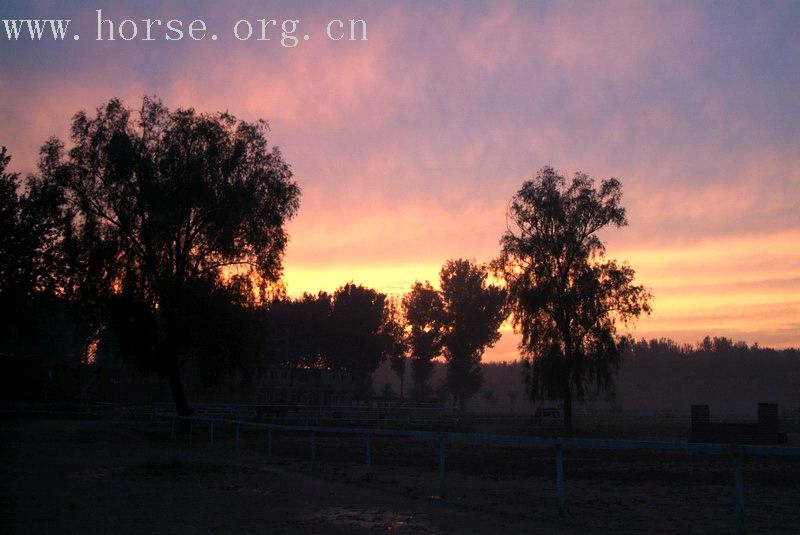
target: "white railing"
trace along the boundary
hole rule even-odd
[[[439,474],[440,496],[443,500],[446,495],[445,444],[450,441],[525,445],[554,448],[558,512],[562,516],[566,510],[565,485],[563,463],[563,449],[568,448],[634,450],[712,454],[731,456],[734,481],[735,509],[734,513],[737,533],[744,533],[744,501],[743,456],[761,456],[800,457],[800,447],[752,445],[656,442],[598,439],[560,438],[416,430],[318,426],[314,425],[290,425],[194,416],[180,416],[160,413],[158,417],[172,419],[171,435],[174,439],[178,420],[188,421],[188,443],[192,444],[194,422],[210,423],[210,441],[214,442],[214,424],[235,426],[235,448],[240,449],[240,428],[267,430],[267,451],[269,462],[273,462],[272,447],[272,431],[284,431],[310,433],[310,461],[312,471],[316,463],[316,434],[362,435],[365,439],[365,461],[369,475],[373,471],[371,444],[371,437],[406,437],[432,440],[439,444]]]

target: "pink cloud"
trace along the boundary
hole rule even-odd
[[[169,107],[192,106],[204,111],[228,110],[244,119],[266,118],[273,127],[271,141],[281,146],[303,190],[301,211],[289,228],[293,238],[286,257],[287,274],[304,272],[311,292],[317,276],[333,282],[367,266],[395,287],[415,278],[415,268],[429,274],[448,257],[463,256],[485,260],[496,254],[507,202],[520,185],[546,162],[566,172],[584,170],[599,178],[616,176],[622,179],[631,227],[607,234],[610,256],[629,259],[669,306],[702,286],[712,306],[747,297],[732,286],[763,281],[764,295],[776,295],[780,282],[794,278],[791,236],[799,229],[800,134],[787,118],[795,109],[791,77],[767,70],[800,49],[799,39],[781,36],[770,8],[754,21],[743,13],[740,28],[726,26],[715,6],[687,3],[445,4],[391,6],[356,2],[311,10],[303,6],[277,6],[271,15],[294,14],[311,28],[324,27],[325,18],[359,16],[370,22],[368,43],[330,43],[317,34],[296,49],[282,49],[277,44],[220,42],[175,47],[114,44],[86,47],[81,61],[65,56],[65,66],[43,74],[38,67],[0,73],[0,138],[11,149],[16,169],[32,169],[40,145],[50,134],[66,135],[70,116],[79,109],[91,109],[113,96],[122,96],[132,107],[143,93],[158,93]],[[239,17],[264,17],[262,6],[242,1],[228,6],[161,6],[153,14],[201,15],[223,27]],[[691,322],[702,322],[688,309],[646,325],[692,337]],[[797,309],[787,303],[774,330],[783,333]],[[767,340],[789,339],[764,329],[760,331]],[[115,16],[139,16],[132,7]],[[405,276],[395,266],[408,266]]]

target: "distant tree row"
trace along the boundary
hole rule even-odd
[[[392,305],[386,294],[354,283],[347,283],[331,294],[320,292],[316,295],[306,294],[298,299],[278,298],[265,305],[266,331],[268,338],[266,355],[271,366],[287,366],[292,372],[297,368],[321,368],[349,372],[354,383],[356,397],[362,398],[371,394],[371,376],[380,363],[393,353],[398,342]]]
[[[632,354],[641,356],[660,355],[691,355],[697,353],[721,353],[725,352],[748,353],[755,353],[775,350],[762,348],[756,343],[749,345],[744,341],[737,341],[723,336],[717,337],[706,336],[694,344],[684,343],[680,344],[668,338],[653,339],[647,340],[641,339],[632,343],[628,351]]]
[[[618,401],[624,408],[686,410],[690,404],[709,403],[714,414],[729,412],[751,414],[755,409],[755,402],[771,402],[780,404],[782,410],[797,410],[797,393],[800,388],[800,352],[796,349],[777,350],[726,338],[708,336],[694,344],[679,344],[668,339],[637,341],[625,351],[626,363],[618,378]]]
[[[270,362],[296,367],[321,367],[349,372],[356,383],[356,396],[363,397],[371,392],[371,375],[384,360],[388,359],[401,381],[400,396],[405,397],[404,381],[406,366],[410,362],[413,385],[410,395],[417,400],[426,400],[433,394],[429,380],[436,357],[444,356],[447,366],[447,388],[450,397],[461,406],[480,389],[482,382],[480,363],[484,350],[500,339],[499,329],[506,316],[505,292],[496,285],[487,284],[488,269],[469,260],[450,260],[443,266],[440,276],[441,290],[434,289],[429,282],[415,284],[399,303],[393,302],[383,293],[352,283],[344,285],[331,295],[325,292],[305,295],[298,299],[280,298],[265,306],[270,335]]]
[[[616,394],[613,400],[594,390],[587,391],[586,401],[592,404],[592,410],[610,410],[614,408],[637,411],[666,411],[687,414],[691,404],[710,403],[713,414],[739,413],[743,415],[754,414],[757,401],[778,403],[782,412],[798,411],[797,393],[800,388],[800,352],[796,349],[773,349],[728,338],[708,336],[694,343],[679,343],[667,338],[640,340],[630,343],[623,352],[624,363],[615,382]],[[525,402],[521,377],[524,372],[524,361],[482,363],[484,385],[478,397],[485,410],[512,410],[516,407],[530,409],[531,405]],[[374,377],[376,384],[385,385],[394,375],[388,366],[382,366]],[[445,364],[439,363],[433,373],[433,382],[443,383],[446,376]]]
[[[440,271],[440,290],[435,290],[429,282],[414,284],[410,292],[404,296],[402,302],[406,325],[403,341],[408,353],[400,352],[393,357],[393,368],[402,381],[405,371],[405,358],[410,359],[413,382],[412,395],[419,400],[431,395],[429,381],[434,358],[443,355],[447,364],[447,387],[454,401],[463,409],[466,401],[481,389],[483,380],[480,367],[481,358],[486,348],[494,345],[500,338],[499,328],[507,316],[506,293],[500,286],[487,283],[488,272],[487,268],[467,260],[449,260]]]

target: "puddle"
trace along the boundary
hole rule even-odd
[[[94,468],[86,470],[72,473],[69,477],[84,481],[99,481],[108,480],[112,474],[112,470],[105,468]]]
[[[433,534],[438,533],[432,525],[417,516],[393,511],[384,511],[376,509],[352,509],[337,507],[329,507],[321,510],[312,516],[316,519],[334,525],[360,528],[378,531],[386,531],[391,532]]]

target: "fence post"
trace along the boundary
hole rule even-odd
[[[737,534],[745,534],[744,509],[744,498],[743,475],[743,456],[741,446],[733,446],[734,466],[735,509],[736,531]]]
[[[442,500],[446,499],[446,490],[445,467],[445,435],[441,434],[439,438],[439,468],[440,490],[440,497]]]
[[[372,468],[371,447],[370,434],[366,434],[366,455],[367,475],[370,476],[372,475]]]
[[[210,427],[210,444],[213,445],[214,443],[214,424],[215,423],[211,422]]]
[[[240,448],[240,424],[237,423],[236,428],[235,444],[236,452],[239,452]]]
[[[555,445],[556,453],[556,482],[558,506],[560,516],[564,516],[566,511],[565,502],[565,487],[563,465],[563,446],[560,441]]]
[[[272,442],[272,428],[268,429],[268,459],[270,463],[273,463]]]
[[[176,417],[177,416],[173,416],[172,418],[171,435],[171,439],[174,439],[175,437]]]
[[[314,472],[316,459],[315,444],[315,433],[313,430],[311,433],[311,460],[310,471]]]

